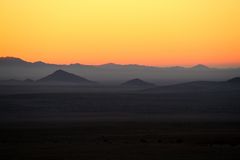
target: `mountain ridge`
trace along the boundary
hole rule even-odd
[[[135,64],[128,64],[124,65],[112,63],[109,63],[101,65],[87,65],[78,63],[68,64],[51,64],[40,61],[34,62],[28,62],[18,58],[10,57],[0,57],[0,80],[8,79],[12,79],[23,80],[29,78],[33,80],[37,80],[46,75],[60,69],[79,75],[93,79],[99,82],[109,84],[109,83],[116,84],[137,77],[144,80],[152,82],[156,84],[162,85],[201,80],[224,80],[239,76],[240,68],[228,68],[224,69],[218,68],[212,68],[202,65],[197,65],[193,68],[194,67],[185,67],[177,66],[167,67],[147,66]]]
[[[69,83],[73,83],[90,84],[94,82],[87,79],[77,75],[67,72],[63,70],[59,69],[52,73],[36,81],[38,82],[42,82],[47,83],[51,82],[52,84],[52,82],[57,83],[55,82]]]
[[[138,64],[123,64],[111,63],[113,62],[97,65],[83,64],[79,63],[63,64],[58,64],[48,63],[41,61],[30,62],[23,59],[16,57],[12,57],[8,56],[6,57],[0,57],[0,63],[4,61],[6,61],[11,62],[9,61],[16,62],[22,62],[32,64],[44,64],[49,65],[66,66],[76,65],[83,66],[87,66],[104,67],[120,67],[124,66],[141,67],[146,67],[163,68],[185,68],[187,67],[177,66],[164,67],[156,66],[150,66]],[[195,65],[191,67],[188,68],[211,68],[207,66],[202,64],[198,64],[196,65]]]
[[[122,86],[131,87],[151,87],[155,86],[155,84],[147,82],[138,78],[134,78],[134,79],[129,80],[121,84]]]

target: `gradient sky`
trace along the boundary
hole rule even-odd
[[[200,63],[212,66],[240,66],[240,0],[0,0],[0,56],[10,56],[19,57],[31,61],[37,61],[39,60],[52,63],[69,63],[98,64],[111,62],[125,64],[129,63],[161,66],[182,65],[188,66]]]

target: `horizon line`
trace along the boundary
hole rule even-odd
[[[86,64],[77,62],[69,63],[55,63],[43,61],[42,60],[32,61],[26,60],[23,58],[11,56],[0,56],[0,59],[8,59],[6,58],[13,59],[17,59],[21,60],[25,62],[32,63],[42,63],[52,65],[77,65],[94,66],[114,65],[125,66],[135,66],[151,67],[162,68],[172,68],[176,67],[185,68],[193,68],[199,66],[205,67],[208,68],[224,69],[231,68],[240,68],[240,64],[238,65],[231,66],[227,66],[221,65],[223,66],[217,65],[207,65],[203,63],[197,63],[194,65],[163,65],[165,66],[157,65],[149,65],[134,63],[121,63],[109,62],[97,64]]]

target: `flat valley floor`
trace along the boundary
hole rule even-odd
[[[240,157],[240,123],[223,123],[213,122],[209,123],[193,122],[195,123],[187,122],[183,123],[173,122],[91,122],[65,123],[38,123],[17,123],[1,124],[0,135],[0,153],[1,159],[12,160],[74,160],[78,159],[91,160],[131,160],[135,159],[144,160],[157,160],[161,159],[168,160],[176,159],[187,160],[203,160],[224,159],[229,160],[234,159],[238,160]]]
[[[46,92],[35,90],[37,88],[23,88],[17,87],[17,91],[12,88],[0,87],[0,159],[3,160],[162,160],[240,160],[240,109],[239,92],[205,93],[156,93],[154,94],[138,92],[106,92],[102,93],[93,91],[89,92],[70,93],[65,90],[61,92],[52,92],[51,88]]]

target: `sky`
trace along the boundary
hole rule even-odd
[[[64,64],[74,63],[91,64],[115,63],[124,64],[138,64],[160,66],[173,66],[177,65],[188,66],[194,65],[199,63],[211,66],[240,66],[240,0],[0,0],[0,56],[8,56],[19,57],[29,61],[42,61],[51,63]]]

